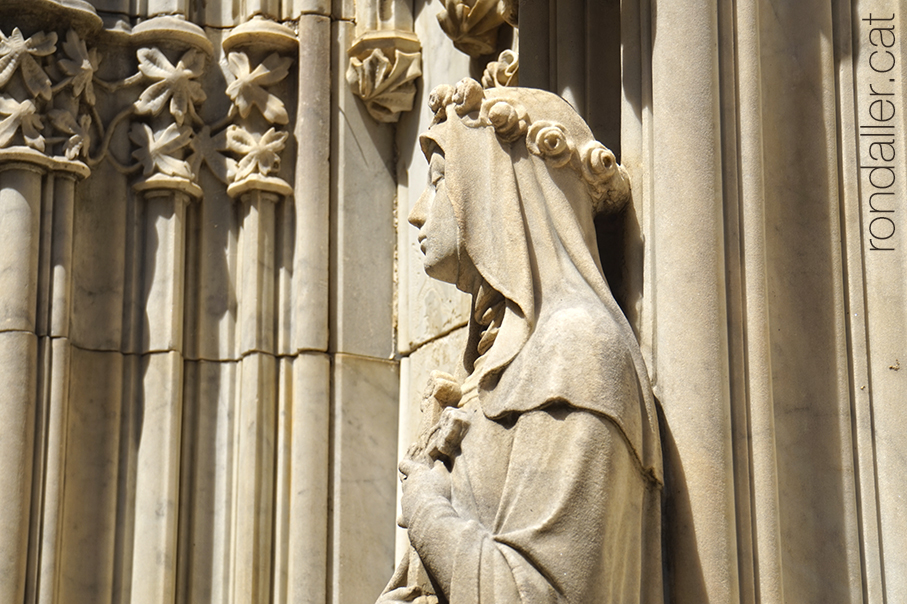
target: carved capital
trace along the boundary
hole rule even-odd
[[[257,17],[235,29],[224,41],[223,45],[227,55],[223,68],[227,84],[226,93],[232,102],[225,129],[212,136],[211,131],[218,130],[221,124],[206,128],[198,139],[196,151],[209,167],[228,185],[227,192],[232,198],[244,198],[246,193],[256,191],[284,196],[292,195],[293,188],[278,175],[281,157],[290,134],[280,128],[290,122],[286,105],[273,88],[285,80],[294,59],[280,54],[295,51],[297,43],[295,34],[285,26]],[[225,151],[232,156],[222,155],[219,151]]]
[[[516,4],[509,0],[440,0],[445,7],[437,16],[438,22],[443,30],[451,39],[457,49],[472,57],[479,57],[493,53],[496,49],[498,29],[504,22],[512,21],[514,17],[513,8]]]
[[[79,159],[87,157],[92,128],[91,112],[96,104],[92,80],[101,59],[95,49],[88,50],[85,43],[74,29],[70,29],[63,44],[58,46],[58,35],[54,32],[38,31],[26,37],[17,26],[8,34],[0,28],[0,149],[9,149],[3,156],[10,157],[10,152],[24,161],[34,161],[47,167],[66,170],[82,176],[87,168]],[[66,136],[53,137],[55,131]]]
[[[414,33],[396,30],[382,30],[363,33],[355,40],[349,51],[350,63],[345,76],[353,92],[362,99],[372,118],[382,122],[397,122],[402,112],[411,110],[416,92],[416,81],[421,75],[421,45]]]

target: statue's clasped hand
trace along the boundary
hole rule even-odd
[[[408,457],[401,461],[399,467],[402,477],[401,517],[399,523],[402,528],[408,528],[411,520],[417,509],[427,502],[437,498],[450,499],[451,491],[451,484],[450,473],[442,461],[425,462],[429,460],[418,460]]]
[[[402,515],[398,523],[402,528],[407,528],[414,513],[423,503],[436,498],[450,499],[451,487],[450,473],[447,464],[452,462],[468,429],[468,414],[460,409],[449,407],[444,409],[438,422],[431,430],[424,447],[418,443],[411,447],[399,465],[403,494],[401,500]]]

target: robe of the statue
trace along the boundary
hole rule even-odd
[[[554,604],[654,604],[662,601],[660,484],[641,465],[635,448],[643,436],[640,419],[645,406],[634,365],[618,332],[607,327],[607,316],[590,317],[587,309],[566,309],[545,321],[502,377],[497,387],[480,400],[473,396],[464,406],[470,426],[451,465],[451,501],[439,498],[421,506],[411,520],[410,538],[417,551],[430,551],[434,543],[457,544],[446,554],[454,557],[449,604]],[[399,569],[386,593],[406,585],[406,568]],[[586,328],[599,327],[592,350]],[[586,380],[578,369],[591,367],[598,375]]]
[[[461,119],[453,103],[421,139],[426,158],[437,152],[446,156],[444,184],[459,226],[459,249],[467,255],[489,290],[500,294],[501,306],[485,306],[483,294],[474,295],[464,362],[464,397],[460,404],[468,415],[469,429],[450,463],[451,497],[422,497],[409,520],[409,539],[431,575],[434,557],[443,563],[445,585],[417,586],[406,566],[420,564],[415,555],[403,562],[379,602],[431,602],[434,597],[453,604],[658,604],[663,602],[661,551],[661,449],[656,410],[643,359],[633,333],[605,282],[598,257],[590,193],[571,163],[553,163],[528,150],[526,137],[505,144],[485,122]],[[541,90],[496,89],[483,92],[485,98],[522,107],[529,121],[541,119],[570,140],[567,150],[596,144],[586,124],[562,99]],[[501,325],[490,347],[479,345],[496,321]]]

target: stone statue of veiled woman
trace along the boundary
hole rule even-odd
[[[399,466],[403,481],[402,518],[413,548],[377,602],[381,604],[403,602],[467,604],[516,603],[630,604],[662,602],[660,511],[662,464],[656,412],[648,378],[635,337],[609,290],[599,262],[593,220],[596,212],[617,210],[630,197],[627,174],[571,107],[556,95],[535,89],[501,88],[484,91],[478,83],[466,78],[455,89],[445,85],[432,92],[430,104],[436,118],[420,143],[430,163],[431,183],[409,217],[418,228],[427,273],[472,295],[468,342],[459,376],[436,377],[434,402],[446,406],[436,425],[419,439]]]

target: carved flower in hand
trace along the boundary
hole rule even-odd
[[[64,147],[64,154],[67,159],[72,160],[78,159],[79,155],[87,156],[91,140],[90,135],[91,119],[89,115],[82,115],[78,122],[72,114],[68,111],[55,109],[49,112],[49,115],[53,124],[58,130],[71,135]]]
[[[85,43],[74,30],[70,29],[67,34],[66,40],[63,44],[63,48],[69,58],[60,60],[60,64],[64,72],[72,78],[73,95],[77,97],[84,95],[85,101],[90,105],[94,105],[96,100],[93,87],[93,77],[100,64],[100,58],[97,49],[88,50]]]
[[[262,175],[267,175],[278,170],[280,161],[279,154],[283,149],[288,136],[287,132],[278,132],[271,128],[261,136],[254,134],[234,125],[227,128],[227,148],[243,156],[231,175],[234,181],[238,181],[250,176],[254,171]]]
[[[45,127],[40,116],[36,114],[36,108],[32,100],[26,100],[21,103],[3,94],[0,98],[0,115],[6,116],[0,123],[0,147],[4,147],[11,141],[17,130],[21,129],[27,145],[43,152],[45,148],[45,141],[43,135],[39,132]]]
[[[42,57],[54,53],[57,36],[55,32],[47,33],[41,31],[26,40],[18,28],[14,28],[12,34],[8,37],[0,30],[0,88],[4,87],[10,80],[17,69],[21,67],[23,78],[27,87],[33,96],[40,96],[48,100],[52,97],[51,82],[47,75],[34,57]]]
[[[178,125],[182,125],[187,114],[195,114],[194,104],[205,100],[206,96],[200,84],[195,81],[204,71],[204,55],[195,49],[185,52],[175,67],[160,50],[155,48],[143,48],[138,50],[139,69],[143,75],[156,82],[147,88],[135,103],[137,113],[144,114],[158,115],[170,99],[170,111]]]
[[[278,97],[266,91],[263,87],[273,85],[283,80],[287,75],[291,60],[273,53],[253,70],[245,53],[239,52],[232,52],[227,56],[228,68],[225,73],[228,84],[226,92],[236,106],[243,118],[248,117],[253,105],[257,107],[270,123],[286,124],[289,120],[284,104]]]
[[[132,155],[143,164],[143,174],[147,176],[157,171],[167,175],[188,178],[192,177],[189,163],[173,156],[190,143],[191,129],[171,124],[156,136],[148,125],[143,123],[134,123],[129,138],[139,147]]]
[[[572,149],[567,139],[566,131],[562,125],[545,120],[533,123],[530,127],[527,136],[527,146],[530,152],[547,160],[555,167],[560,167],[569,162],[572,156]]]

